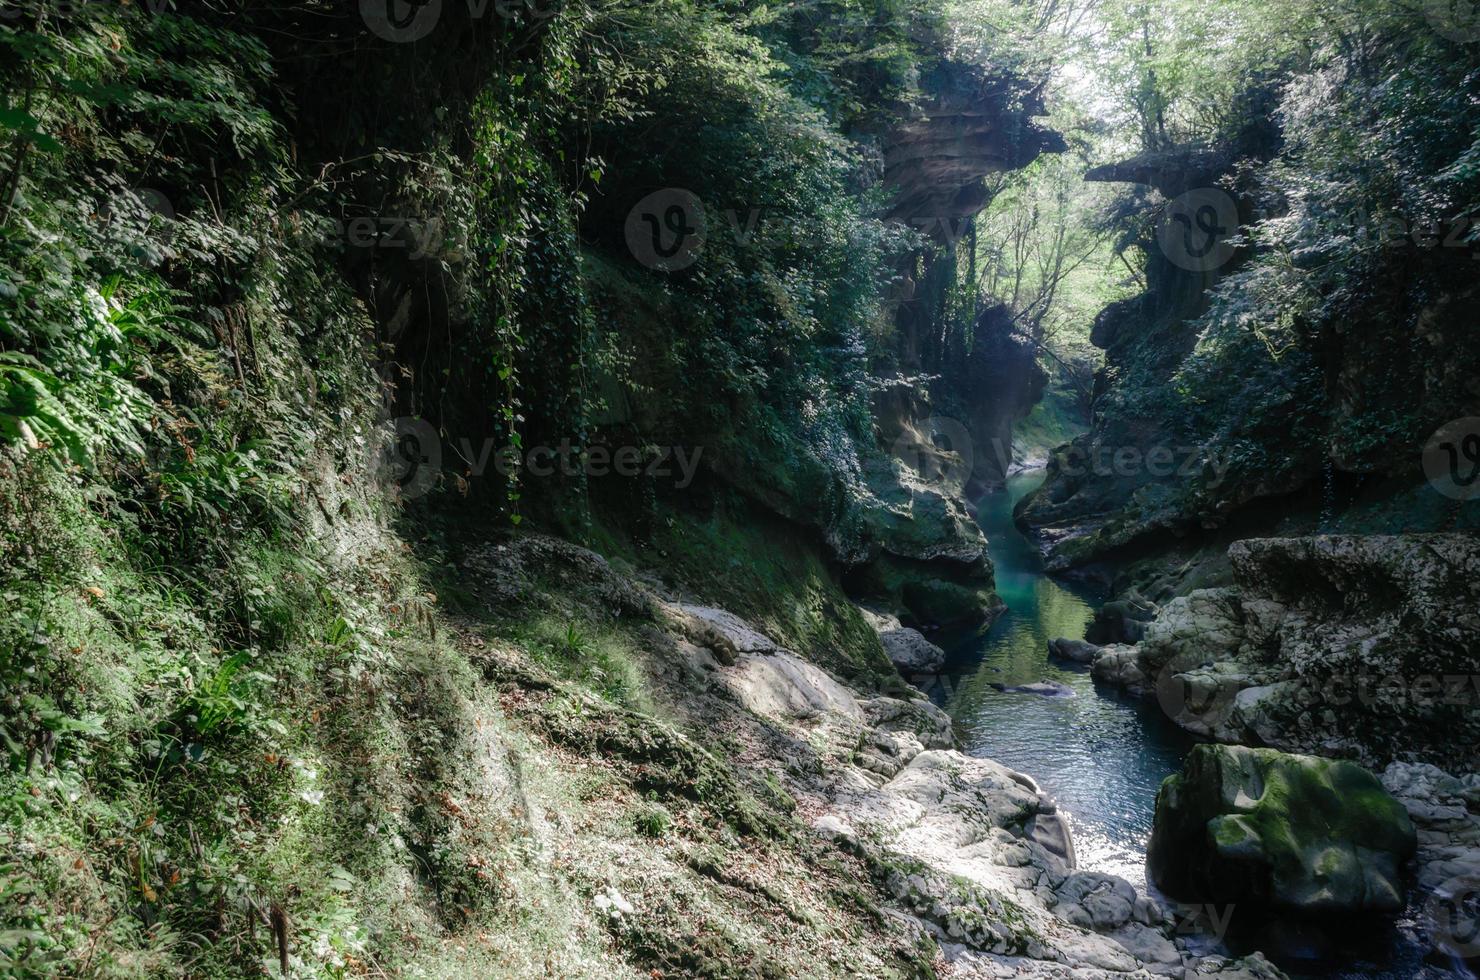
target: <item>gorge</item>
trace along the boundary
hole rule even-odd
[[[304,0],[26,1],[0,12],[0,974],[16,977],[897,977],[1236,980],[1318,977],[1471,977],[1480,959],[1480,266],[1480,22],[1466,3],[1359,0]]]

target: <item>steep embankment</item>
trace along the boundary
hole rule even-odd
[[[1179,939],[1182,911],[1166,907],[1111,876],[1077,870],[1065,820],[1029,777],[957,752],[949,718],[914,691],[886,697],[852,689],[736,615],[648,585],[590,553],[553,539],[527,535],[494,543],[470,536],[445,556],[459,592],[449,597],[459,646],[497,690],[509,716],[518,715],[532,751],[553,750],[566,765],[590,766],[589,788],[565,815],[573,838],[564,849],[582,856],[548,872],[593,899],[617,950],[639,965],[700,975],[757,972],[767,974],[930,971],[948,960],[953,976],[1058,976],[1066,969],[1120,975],[1168,974],[1186,968],[1208,978],[1274,978],[1280,975],[1259,957],[1235,962],[1191,952]],[[619,710],[581,690],[582,683],[608,691],[620,683],[619,701],[644,711]],[[805,952],[818,934],[828,935],[826,965],[805,966]],[[806,862],[822,869],[814,882],[794,877]],[[565,617],[581,617],[583,633],[559,632]],[[626,819],[654,840],[632,840]],[[844,886],[847,874],[861,875],[856,891]]]
[[[956,491],[891,459],[870,415],[871,370],[907,360],[886,299],[902,269],[935,269],[914,314],[920,325],[952,280],[948,251],[873,210],[926,185],[951,191],[917,203],[958,219],[980,208],[979,177],[1052,147],[1012,66],[955,62],[934,3],[905,4],[888,22],[711,15],[687,3],[567,3],[558,10],[432,4],[388,20],[372,4],[246,5],[206,2],[182,11],[87,3],[0,24],[9,110],[0,243],[3,629],[0,965],[17,975],[340,975],[931,974],[939,954],[930,927],[904,920],[881,853],[819,841],[797,816],[794,792],[835,762],[863,794],[875,743],[890,758],[914,751],[893,715],[903,685],[841,581],[918,623],[980,620],[996,606],[985,546]],[[722,696],[705,655],[656,606],[681,599],[732,608],[796,654],[760,662],[795,677]],[[983,949],[1068,958],[1002,909],[967,906],[969,930],[921,917]],[[1018,781],[982,765],[1008,805],[991,831],[1006,858],[1042,803]],[[539,522],[631,560],[624,573],[547,538],[502,542],[509,526]],[[845,725],[813,747],[821,716],[796,702],[797,676],[835,695]],[[1031,922],[1127,967],[1131,954],[1036,907]],[[762,722],[767,697],[782,698],[786,725]]]

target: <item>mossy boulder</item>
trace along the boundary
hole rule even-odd
[[[1193,750],[1182,774],[1167,778],[1160,791],[1148,857],[1151,878],[1173,899],[1322,914],[1401,911],[1405,904],[1402,866],[1416,851],[1415,831],[1407,813],[1370,772],[1352,763],[1243,747],[1203,745]]]

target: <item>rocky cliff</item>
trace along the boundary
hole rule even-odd
[[[1197,591],[1167,603],[1136,646],[1110,646],[1095,659],[1095,675],[1153,696],[1170,717],[1193,732],[1225,741],[1356,760],[1379,769],[1392,761],[1420,759],[1468,771],[1480,763],[1480,697],[1472,682],[1480,670],[1480,648],[1473,641],[1480,601],[1475,583],[1480,567],[1480,539],[1467,535],[1419,535],[1395,537],[1339,537],[1250,540],[1233,545],[1229,555],[1235,584],[1229,588]]]
[[[1441,427],[1475,414],[1479,403],[1472,376],[1480,355],[1459,311],[1473,292],[1468,248],[1429,248],[1421,237],[1393,237],[1380,253],[1363,248],[1344,270],[1349,280],[1332,280],[1317,256],[1342,247],[1319,237],[1321,218],[1290,213],[1291,202],[1259,193],[1251,175],[1287,163],[1276,143],[1188,147],[1147,154],[1089,172],[1089,180],[1132,183],[1142,222],[1134,239],[1146,256],[1146,292],[1103,311],[1094,326],[1092,341],[1106,352],[1106,367],[1098,376],[1091,432],[1053,454],[1045,487],[1022,505],[1019,520],[1042,538],[1052,566],[1060,570],[1157,554],[1186,539],[1325,531],[1423,532],[1474,525],[1475,515],[1430,490],[1424,479],[1424,450]],[[1325,290],[1329,298],[1305,300],[1303,289]],[[1283,260],[1290,277],[1272,271]]]
[[[1045,110],[1040,96],[1020,79],[945,60],[921,81],[922,97],[883,138],[883,182],[892,197],[888,218],[925,236],[926,249],[909,257],[902,290],[893,303],[894,335],[872,402],[878,445],[861,447],[862,463],[839,497],[834,517],[819,522],[816,493],[777,494],[778,482],[745,480],[746,490],[800,523],[817,523],[846,572],[846,582],[860,599],[888,608],[915,626],[958,626],[992,617],[999,611],[986,543],[969,512],[968,501],[985,488],[1001,482],[1012,459],[1011,427],[1040,399],[1046,379],[1031,346],[1013,336],[1011,320],[1000,306],[984,309],[964,331],[946,325],[945,295],[954,286],[959,249],[975,218],[989,202],[984,178],[1026,166],[1043,153],[1063,150],[1063,138],[1034,122]]]

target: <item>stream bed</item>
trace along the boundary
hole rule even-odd
[[[1010,478],[1006,491],[988,495],[979,502],[978,521],[987,535],[996,569],[997,590],[1009,608],[988,631],[947,642],[948,670],[935,690],[936,699],[954,718],[966,752],[994,760],[1033,777],[1069,816],[1081,866],[1117,875],[1145,889],[1145,849],[1152,825],[1156,792],[1164,778],[1178,770],[1195,740],[1142,701],[1104,689],[1098,692],[1087,668],[1048,660],[1047,642],[1060,637],[1081,638],[1103,597],[1091,589],[1046,576],[1038,549],[1012,525],[1012,507],[1045,478],[1041,471]],[[1000,692],[991,685],[1015,686],[1048,680],[1068,686],[1076,696],[1057,698]]]
[[[1033,778],[1070,819],[1080,868],[1118,875],[1150,894],[1144,866],[1158,788],[1166,777],[1179,770],[1196,740],[1150,704],[1094,683],[1088,668],[1049,660],[1047,645],[1052,638],[1081,638],[1103,596],[1088,587],[1047,576],[1037,547],[1015,528],[1012,508],[1045,479],[1041,470],[1010,478],[1006,489],[980,499],[977,518],[988,539],[999,592],[1008,609],[988,630],[955,639],[935,637],[948,651],[947,669],[929,693],[953,718],[965,752],[992,759]],[[1473,975],[1425,960],[1427,949],[1415,931],[1421,909],[1414,907],[1394,925],[1352,924],[1316,935],[1285,931],[1271,935],[1267,922],[1255,935],[1228,937],[1235,952],[1265,949],[1295,978],[1432,978]],[[1042,681],[1056,682],[1072,690],[1074,697],[1048,697],[997,690]]]

